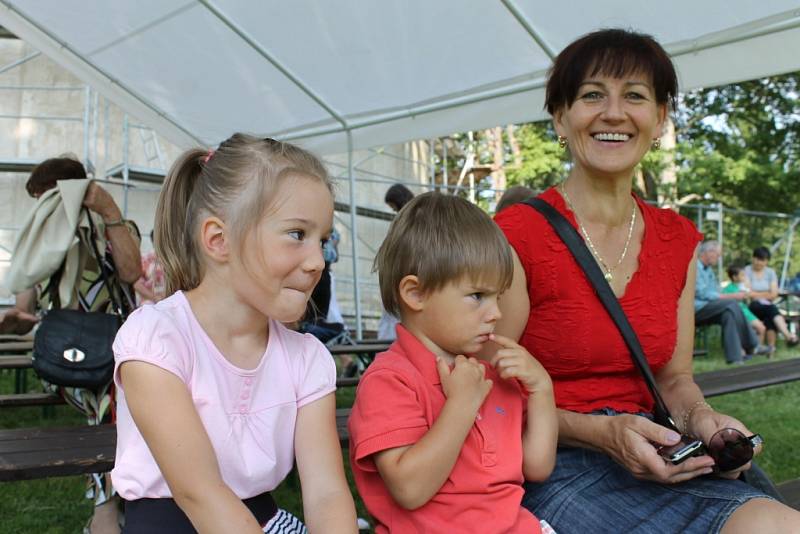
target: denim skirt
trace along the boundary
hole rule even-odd
[[[771,498],[742,481],[706,476],[671,485],[637,479],[624,468],[603,453],[581,448],[559,447],[555,469],[548,480],[542,483],[526,482],[523,505],[538,517],[547,521],[559,533],[652,533],[657,534],[676,533],[717,533],[735,510],[752,498]]]

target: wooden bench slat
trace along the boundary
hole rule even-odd
[[[800,510],[800,479],[795,479],[779,484],[777,487],[786,502],[786,504],[797,510]]]
[[[31,351],[33,348],[33,341],[5,341],[0,343],[0,354],[15,353],[22,353]]]
[[[703,373],[695,375],[695,381],[701,389],[706,397],[710,397],[780,384],[800,379],[800,358],[752,365],[742,366]]]
[[[62,396],[51,393],[32,393],[14,394],[0,395],[0,407],[12,407],[35,406],[56,405],[65,403]]]
[[[375,354],[387,350],[390,344],[386,343],[381,343],[375,344],[372,343],[368,344],[342,345],[335,345],[331,347],[328,347],[329,352],[334,355],[351,354]]]
[[[0,356],[0,370],[5,369],[26,369],[32,367],[32,359],[30,355],[19,354],[21,355],[4,355]]]
[[[0,481],[25,480],[35,478],[72,475],[108,471],[113,467],[116,444],[116,431],[114,425],[102,425],[94,427],[86,426],[58,428],[15,429],[0,432]]]

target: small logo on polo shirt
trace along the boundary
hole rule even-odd
[[[506,414],[505,410],[501,407],[500,406],[496,406],[495,409],[496,413],[505,416]]]

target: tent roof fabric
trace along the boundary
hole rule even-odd
[[[632,3],[628,0],[580,1],[503,0],[476,2],[457,0],[365,0],[268,2],[235,0],[135,0],[112,2],[76,0],[0,0],[0,23],[179,146],[214,145],[237,130],[293,140],[322,153],[344,152],[349,145],[356,149],[547,117],[542,109],[544,78],[555,54],[580,35],[601,27],[626,27],[654,35],[672,56],[678,69],[682,89],[718,85],[800,69],[800,8],[795,0],[717,0]]]

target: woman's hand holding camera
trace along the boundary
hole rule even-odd
[[[678,433],[655,423],[644,417],[627,414],[605,418],[609,424],[604,425],[606,435],[602,437],[602,449],[637,478],[671,484],[685,481],[712,472],[714,462],[709,456],[701,456],[690,458],[677,465],[667,462],[657,451],[657,447],[677,444],[681,438]]]

